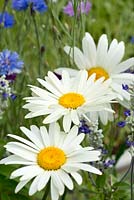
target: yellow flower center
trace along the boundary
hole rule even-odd
[[[109,78],[109,74],[101,67],[94,67],[92,68],[86,71],[88,71],[88,76],[90,76],[94,73],[96,73],[96,80],[102,77],[105,77],[105,81],[106,80]]]
[[[51,146],[46,148],[45,148],[40,151],[37,156],[37,162],[39,165],[41,167],[46,170],[56,170],[60,168],[66,161],[66,156],[62,149],[55,147]]]
[[[84,104],[85,100],[83,96],[81,94],[73,93],[74,92],[65,94],[59,98],[59,104],[66,108],[68,108],[75,109]]]

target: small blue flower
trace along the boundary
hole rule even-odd
[[[4,81],[0,81],[0,85],[3,87],[6,85]]]
[[[12,8],[18,11],[26,10],[28,7],[28,0],[12,0]]]
[[[97,148],[100,149],[102,154],[106,155],[107,153],[108,155],[108,150],[102,147]]]
[[[122,84],[122,89],[127,91],[129,89],[128,85],[126,85]]]
[[[130,110],[126,110],[125,112],[124,110],[124,115],[127,117],[131,115],[131,114]]]
[[[89,127],[83,119],[80,124],[79,131],[79,133],[83,133],[87,134],[91,132],[90,128]]]
[[[79,132],[82,133],[86,133],[84,134],[90,133],[90,130],[88,126],[86,125],[82,125],[84,126],[79,127]]]
[[[115,160],[107,160],[109,161],[104,161],[104,167],[106,168],[111,167],[115,164]]]
[[[133,146],[134,148],[134,141],[131,141],[127,139],[126,142],[127,147],[132,147]]]
[[[12,93],[10,96],[11,99],[14,100],[18,97],[16,95]]]
[[[24,64],[23,61],[22,62],[19,58],[19,56],[16,52],[12,52],[8,50],[4,50],[3,52],[0,52],[0,74],[1,76],[4,75],[16,74],[21,72]]]
[[[2,13],[0,13],[0,24],[3,24],[4,26],[4,28],[11,28],[14,24],[15,23],[14,18],[13,16],[6,12]]]
[[[9,96],[9,94],[5,92],[3,94],[2,92],[3,99],[7,99]]]
[[[32,9],[41,13],[45,12],[47,10],[47,6],[45,2],[43,1],[45,0],[29,0],[30,3],[32,3]]]
[[[125,121],[121,121],[117,123],[118,126],[122,128],[125,127],[126,123]]]

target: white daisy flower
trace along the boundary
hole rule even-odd
[[[11,179],[15,178],[20,177],[20,181],[15,189],[15,193],[19,192],[26,184],[32,180],[29,190],[29,194],[30,196],[34,194],[38,191],[42,191],[50,180],[51,200],[58,200],[59,196],[63,195],[66,186],[69,190],[73,190],[74,185],[72,179],[72,178],[80,185],[82,182],[82,178],[78,171],[82,170],[100,175],[102,174],[101,171],[90,165],[89,162],[96,161],[100,159],[100,151],[95,150],[91,147],[83,147],[79,144],[84,140],[84,134],[78,134],[78,126],[73,126],[69,133],[61,132],[58,123],[51,123],[48,130],[43,126],[39,128],[33,124],[30,128],[30,130],[24,127],[20,128],[29,140],[23,138],[19,136],[11,134],[7,135],[19,141],[15,142],[10,142],[5,145],[6,150],[13,154],[1,160],[0,164],[6,164],[4,165],[13,164],[20,164],[24,165],[24,166],[12,172]]]
[[[83,51],[76,47],[72,48],[69,46],[65,46],[64,51],[73,58],[74,56],[74,61],[79,70],[80,69],[86,69],[88,73],[89,76],[96,72],[96,80],[101,77],[105,77],[106,81],[109,77],[112,81],[110,87],[125,100],[121,102],[119,98],[116,99],[123,105],[127,105],[126,100],[129,101],[130,99],[130,95],[127,91],[123,89],[123,85],[130,84],[134,81],[134,75],[129,73],[124,72],[130,68],[130,67],[134,66],[134,57],[122,62],[121,61],[124,55],[125,47],[123,42],[118,42],[115,38],[111,43],[109,47],[108,46],[108,40],[106,35],[104,33],[100,38],[97,47],[92,37],[89,33],[86,33],[82,41],[82,47]],[[98,113],[90,113],[90,117],[92,114],[94,117],[99,115],[101,117],[101,121],[105,124],[107,123],[108,119],[111,120],[113,119],[113,115],[110,113],[108,113],[105,111]],[[77,71],[77,70],[66,68],[65,69],[69,71],[72,76],[76,75]],[[56,72],[62,73],[60,72],[64,69],[59,68]],[[108,107],[112,107],[109,103]]]
[[[115,98],[115,94],[108,89],[110,84],[110,80],[104,81],[103,77],[95,82],[95,74],[94,74],[88,78],[88,74],[86,70],[81,70],[75,78],[70,78],[68,72],[64,71],[62,73],[62,80],[59,80],[55,74],[51,72],[48,72],[48,76],[44,78],[47,80],[38,79],[41,85],[47,89],[42,89],[38,87],[34,86],[30,86],[33,93],[33,97],[25,97],[27,104],[22,107],[27,109],[31,112],[24,117],[29,118],[44,115],[48,115],[43,122],[44,124],[55,122],[63,116],[63,127],[66,133],[69,131],[72,121],[75,125],[79,125],[80,121],[80,117],[85,113],[92,111],[96,111],[105,110],[104,104],[111,102],[111,100]],[[112,109],[106,108],[108,110],[112,112]]]

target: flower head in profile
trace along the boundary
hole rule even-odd
[[[30,4],[32,8],[34,11],[37,11],[41,13],[45,12],[47,10],[47,6],[44,0],[12,0],[12,5],[13,9],[17,10],[18,11],[26,10],[27,9]]]
[[[110,86],[114,92],[115,91],[118,95],[117,101],[121,103],[121,104],[126,105],[125,101],[129,101],[130,99],[130,95],[127,91],[123,89],[122,85],[127,85],[131,84],[134,80],[134,75],[126,72],[130,67],[134,66],[134,57],[124,61],[121,61],[124,55],[125,47],[123,42],[119,42],[115,39],[113,39],[109,47],[108,46],[108,40],[106,35],[104,34],[100,37],[97,47],[96,45],[93,38],[92,37],[89,33],[86,33],[82,41],[82,47],[83,51],[76,47],[72,48],[69,46],[65,46],[64,50],[72,59],[74,56],[74,61],[76,65],[80,71],[82,69],[87,70],[89,78],[92,74],[96,73],[96,80],[104,76],[105,80],[106,80],[110,78],[111,82]],[[105,112],[104,113],[100,112],[102,113],[98,113],[102,119],[102,123],[106,124],[109,118],[111,121],[114,117],[110,114]],[[77,70],[67,70],[71,72],[69,73],[75,75],[77,72]],[[110,103],[106,106],[111,107]],[[121,98],[124,101],[120,101]],[[64,69],[58,69],[60,70],[58,71],[62,70]],[[95,115],[95,113],[92,114]],[[120,95],[120,100],[119,98]]]
[[[87,1],[86,2],[82,1],[78,4],[77,11],[78,16],[83,13],[88,14],[91,8],[91,3]],[[63,12],[68,15],[70,16],[74,16],[74,6],[72,2],[70,0],[67,5],[64,7]]]
[[[47,89],[42,89],[38,87],[30,85],[30,87],[33,93],[31,97],[25,97],[27,104],[22,107],[27,109],[31,112],[25,116],[26,118],[30,118],[43,115],[49,115],[44,119],[43,123],[47,124],[48,123],[55,122],[63,116],[63,127],[66,132],[68,132],[71,126],[72,121],[75,125],[79,125],[80,121],[80,117],[84,115],[84,113],[91,111],[105,110],[104,104],[110,102],[115,98],[115,94],[108,89],[110,84],[110,79],[104,82],[104,78],[99,79],[95,83],[95,74],[94,74],[88,78],[88,74],[86,70],[81,70],[74,79],[70,77],[67,71],[62,71],[62,80],[59,80],[57,76],[53,72],[48,72],[48,76],[44,78],[46,80],[38,79],[38,80],[42,86],[43,86]]]
[[[0,13],[0,25],[3,25],[5,29],[6,28],[11,28],[14,24],[15,23],[13,15],[11,15],[7,12],[3,12],[5,13]]]
[[[58,200],[60,196],[64,193],[66,186],[69,190],[73,190],[74,186],[72,178],[80,185],[82,182],[82,178],[78,171],[82,170],[100,175],[102,174],[99,170],[89,164],[91,162],[100,160],[100,151],[95,150],[91,147],[82,147],[81,144],[84,138],[84,134],[78,134],[78,127],[74,126],[72,128],[68,134],[61,132],[58,124],[52,123],[49,127],[49,131],[43,126],[39,128],[33,124],[30,128],[30,130],[22,126],[21,129],[25,135],[28,139],[28,140],[16,135],[9,134],[9,136],[19,141],[16,142],[10,142],[5,145],[7,151],[13,154],[1,160],[0,164],[14,164],[25,165],[12,172],[11,177],[12,179],[20,177],[20,181],[15,189],[15,193],[21,190],[26,184],[32,180],[29,191],[29,195],[34,195],[37,191],[41,191],[47,184],[50,179],[51,200]]]
[[[21,72],[24,64],[23,61],[20,60],[19,55],[15,52],[10,52],[12,51],[5,49],[7,50],[5,50],[1,52],[0,53],[0,75],[7,75],[16,74]]]

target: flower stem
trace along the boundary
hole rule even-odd
[[[3,15],[6,9],[6,7],[8,3],[8,0],[4,0],[4,4],[2,9],[2,18],[3,18]],[[3,26],[0,26],[0,39],[1,39],[1,33],[3,29]],[[4,20],[2,19],[2,20]]]
[[[32,5],[30,9],[31,9],[31,14],[33,21],[35,32],[37,43],[38,50],[39,64],[39,68],[38,71],[39,69],[38,73],[39,77],[41,76],[41,50],[40,45],[39,34],[37,25],[35,15],[35,11],[32,9]]]
[[[67,194],[67,190],[65,188],[65,191],[62,197],[61,196],[61,200],[65,200],[66,194]]]
[[[96,184],[93,178],[91,173],[88,173],[89,177],[90,180],[93,186],[96,187]]]
[[[133,200],[134,199],[133,196],[133,187],[134,179],[133,175],[134,169],[134,156],[132,157],[131,166],[131,174],[129,175],[131,175],[130,179],[131,183],[131,200]]]
[[[50,190],[50,182],[49,182],[46,187],[45,193],[44,194],[42,200],[47,200],[48,195]]]
[[[131,168],[131,163],[128,169],[119,182],[120,183],[123,181],[128,174]]]

